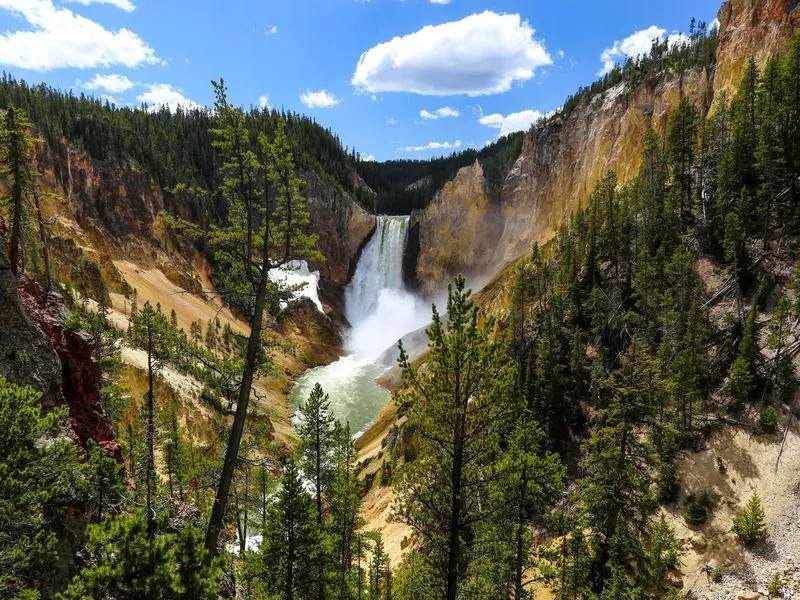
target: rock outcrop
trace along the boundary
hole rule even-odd
[[[416,263],[416,275],[422,291],[430,294],[440,289],[457,273],[493,275],[503,266],[527,253],[534,241],[544,242],[572,211],[586,201],[594,188],[609,169],[615,171],[619,183],[629,181],[638,171],[646,132],[650,129],[663,132],[669,114],[684,94],[700,108],[709,106],[719,93],[731,94],[749,57],[753,56],[759,64],[783,48],[792,33],[800,24],[800,0],[730,0],[722,5],[719,16],[721,26],[715,70],[665,75],[647,80],[631,91],[621,84],[593,97],[583,98],[568,115],[552,118],[525,135],[522,151],[499,189],[492,190],[476,164],[463,170],[439,192],[427,208],[412,215],[412,225],[419,227],[419,252]]]
[[[310,230],[318,236],[319,249],[326,258],[324,263],[312,266],[314,270],[319,270],[322,277],[339,286],[346,285],[353,273],[361,250],[377,226],[375,217],[362,208],[348,195],[325,184],[315,174],[304,174],[305,192],[310,218]]]
[[[20,300],[17,288],[17,278],[12,272],[7,250],[2,222],[0,222],[0,311],[3,315],[0,319],[0,376],[19,385],[31,386],[42,393],[45,406],[53,407],[58,404],[61,379],[61,366],[57,355],[48,337],[35,325],[26,312]]]
[[[0,225],[0,305],[3,315],[0,325],[0,375],[19,385],[28,385],[41,392],[44,408],[52,408],[67,404],[69,428],[84,448],[89,439],[93,439],[111,456],[122,463],[121,446],[115,441],[112,427],[104,412],[100,396],[101,380],[100,366],[93,358],[93,343],[88,334],[69,330],[63,326],[69,312],[59,294],[46,294],[32,281],[23,275],[19,279],[11,272],[3,229]]]
[[[102,271],[103,257],[131,259],[131,251],[140,260],[150,260],[153,254],[169,245],[158,225],[158,214],[164,210],[191,219],[199,219],[187,207],[176,204],[174,198],[164,193],[154,178],[129,161],[94,160],[85,153],[67,145],[64,156],[56,153],[42,144],[35,159],[42,189],[54,192],[64,200],[51,210],[56,216],[60,226],[69,230],[69,235],[56,237],[53,241],[57,259],[75,264],[87,262],[101,264],[96,270]],[[309,230],[318,236],[320,250],[327,259],[324,263],[312,266],[324,277],[339,286],[345,285],[354,269],[360,249],[375,228],[375,218],[362,208],[347,194],[326,183],[313,173],[304,173],[303,177],[310,216]],[[192,273],[182,273],[186,265],[174,265],[175,282],[188,289]],[[115,272],[102,272],[103,280],[113,280],[119,278]],[[167,271],[168,264],[160,264],[161,269]],[[70,272],[58,274],[69,279]],[[85,252],[90,247],[97,252]]]
[[[782,48],[791,35],[800,25],[800,0],[729,0],[723,3],[718,13],[720,24],[720,37],[717,55],[714,84],[715,91],[726,93],[730,99],[735,91],[740,76],[750,57],[754,58],[757,64],[763,64],[769,57]]]
[[[68,407],[68,421],[70,428],[84,448],[91,438],[110,456],[122,464],[122,451],[103,408],[100,391],[102,384],[101,367],[93,357],[94,343],[89,333],[69,330],[64,325],[69,313],[62,297],[55,293],[43,294],[36,284],[22,277],[19,289],[19,297],[27,313],[49,340],[60,361],[60,396]]]

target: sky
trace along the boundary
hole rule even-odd
[[[231,101],[244,107],[268,106],[307,114],[338,135],[344,144],[369,159],[427,158],[469,147],[479,148],[503,134],[528,128],[533,121],[560,107],[570,95],[627,57],[647,52],[653,37],[680,41],[692,17],[711,23],[715,18],[720,0],[310,0],[0,0],[0,68],[26,81],[108,98],[119,105],[209,106],[214,102],[210,80],[225,78]]]

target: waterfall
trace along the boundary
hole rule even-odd
[[[377,308],[380,290],[403,290],[402,263],[407,236],[409,216],[378,216],[375,232],[364,248],[352,279],[345,291],[345,305],[346,315],[350,323],[356,325]]]
[[[430,307],[406,290],[403,283],[402,265],[408,230],[409,216],[378,216],[375,233],[364,247],[351,282],[345,290],[345,313],[352,327],[345,335],[346,355],[328,365],[309,370],[298,380],[292,391],[292,404],[296,407],[306,400],[315,383],[319,383],[330,397],[332,414],[343,423],[349,422],[354,431],[363,431],[388,399],[388,392],[376,383],[376,378],[390,365],[380,364],[379,357],[406,334],[426,325],[430,319]]]
[[[380,216],[378,220],[375,233],[364,249],[353,278],[345,293],[345,303],[346,315],[352,326],[346,340],[346,349],[362,358],[374,361],[388,348],[394,345],[403,335],[424,325],[429,319],[429,311],[417,297],[406,290],[403,283],[402,265],[408,230],[409,216]]]

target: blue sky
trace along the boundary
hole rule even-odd
[[[225,77],[233,102],[246,106],[262,103],[306,113],[338,134],[345,144],[379,160],[394,158],[424,158],[471,146],[479,147],[503,133],[526,127],[539,115],[558,108],[579,86],[591,83],[604,68],[628,54],[645,52],[653,35],[676,37],[687,30],[690,17],[712,21],[721,0],[622,1],[552,0],[280,0],[0,0],[0,68],[26,80],[114,98],[118,103],[195,103],[208,106],[213,100],[210,79]]]

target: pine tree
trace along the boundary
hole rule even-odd
[[[733,530],[745,546],[753,547],[763,543],[767,537],[767,532],[765,520],[765,515],[762,503],[758,494],[754,494],[749,500],[742,511],[733,521]]]
[[[419,439],[420,457],[405,466],[398,487],[397,517],[415,530],[419,549],[436,575],[430,583],[437,596],[455,600],[468,567],[476,558],[473,537],[477,527],[489,516],[488,508],[481,500],[486,494],[491,467],[497,450],[498,436],[510,404],[509,396],[513,388],[513,371],[501,342],[491,340],[492,322],[478,324],[477,308],[470,302],[463,277],[459,277],[449,288],[446,326],[434,307],[432,324],[428,330],[430,352],[425,370],[413,366],[401,343],[401,364],[405,384],[410,391],[402,400],[408,411],[408,425]]]
[[[309,600],[317,598],[318,591],[317,578],[317,562],[320,558],[321,533],[317,525],[313,500],[303,488],[299,472],[294,462],[291,458],[284,470],[281,487],[274,504],[270,509],[262,544],[260,550],[263,568],[263,577],[269,593],[284,600]]]
[[[230,106],[224,82],[215,83],[217,127],[214,131],[216,147],[222,158],[223,193],[229,199],[229,218],[225,226],[213,230],[209,237],[209,247],[213,249],[215,259],[228,275],[226,296],[232,304],[246,308],[250,317],[250,329],[237,396],[236,411],[206,534],[206,548],[215,556],[219,550],[219,539],[245,425],[254,375],[264,359],[261,337],[265,310],[278,304],[267,297],[277,291],[267,275],[271,270],[280,268],[296,258],[321,258],[315,249],[316,239],[305,232],[309,217],[301,190],[301,181],[296,173],[294,157],[287,137],[285,122],[279,121],[272,142],[263,134],[259,136],[259,150],[262,161],[260,180],[252,174],[258,169],[255,152],[247,148],[248,141],[241,111]]]
[[[666,139],[668,156],[673,179],[677,188],[678,198],[678,211],[683,219],[692,208],[693,192],[693,172],[695,157],[695,150],[697,135],[697,109],[686,96],[682,96],[678,105],[670,116]]]
[[[356,468],[356,455],[349,424],[344,427],[337,427],[333,460],[333,474],[329,490],[330,520],[328,527],[333,540],[333,555],[336,561],[335,569],[336,581],[335,586],[337,590],[336,597],[343,599],[352,597],[351,591],[356,585],[353,563],[355,558],[355,546],[358,533],[365,523],[359,514],[361,488]],[[377,532],[374,537],[379,538]]]
[[[585,476],[580,482],[579,498],[586,515],[586,523],[594,534],[594,586],[597,592],[605,589],[613,578],[615,569],[643,563],[643,537],[648,525],[651,507],[650,450],[640,436],[642,428],[649,422],[656,407],[654,396],[657,385],[658,372],[645,342],[634,336],[621,362],[621,368],[604,382],[605,405],[598,414],[598,421],[585,445],[585,454],[581,464]]]
[[[68,508],[83,497],[84,478],[82,472],[92,476],[92,469],[79,464],[78,449],[72,440],[59,434],[65,422],[64,410],[52,410],[43,415],[41,394],[28,387],[18,387],[0,376],[0,532],[0,596],[11,598],[39,598],[39,591],[50,582],[59,558],[58,523],[66,518]],[[88,480],[88,487],[93,488],[96,481]]]
[[[333,455],[335,444],[336,430],[334,418],[330,414],[330,399],[317,382],[307,400],[300,408],[301,422],[298,432],[298,436],[301,446],[301,455],[300,466],[305,477],[311,482],[314,492],[316,504],[317,523],[321,526],[323,521],[324,512],[323,499],[327,495],[333,475]]]
[[[151,539],[155,536],[156,518],[154,503],[154,494],[156,490],[155,450],[155,380],[164,363],[175,351],[175,335],[165,316],[146,302],[141,310],[130,321],[132,341],[147,352],[147,367],[148,389],[145,399],[146,403],[146,438],[147,460],[145,476],[147,497],[146,502],[148,525],[148,534]]]
[[[782,100],[785,94],[781,60],[776,57],[768,61],[758,84],[757,97],[758,125],[758,144],[756,150],[756,163],[761,181],[758,192],[763,215],[762,246],[766,250],[773,212],[784,186],[785,176],[784,149],[784,137],[786,128]]]
[[[147,517],[139,511],[107,518],[99,524],[90,526],[87,531],[87,551],[89,564],[76,575],[60,600],[78,600],[111,597],[121,600],[212,600],[217,598],[219,563],[206,560],[200,532],[190,526],[175,533],[162,533],[154,538],[150,537]]]
[[[162,448],[167,476],[170,499],[174,500],[177,496],[180,501],[184,501],[184,488],[188,467],[188,460],[186,454],[186,447],[181,435],[178,413],[175,406],[171,405],[163,411],[163,435]]]
[[[96,522],[100,522],[105,515],[119,510],[121,504],[128,495],[127,487],[122,477],[121,466],[112,458],[92,439],[87,443],[88,459],[85,464],[91,497],[96,507],[95,513]]]
[[[565,471],[557,455],[545,452],[545,437],[530,413],[524,412],[516,418],[516,425],[508,437],[508,447],[496,464],[497,475],[491,487],[487,502],[495,511],[491,518],[487,519],[480,537],[490,541],[482,547],[481,555],[475,561],[476,588],[481,588],[481,595],[488,597],[508,597],[518,600],[528,598],[528,578],[531,571],[540,565],[534,550],[536,533],[544,529],[549,513],[561,495]]]
[[[30,125],[23,111],[11,105],[7,108],[0,135],[0,176],[7,180],[9,191],[4,200],[8,204],[11,217],[10,264],[13,273],[17,275],[23,253],[22,245],[23,231],[26,225],[26,197],[33,189],[33,174],[30,163],[33,146],[33,139],[30,133]]]

